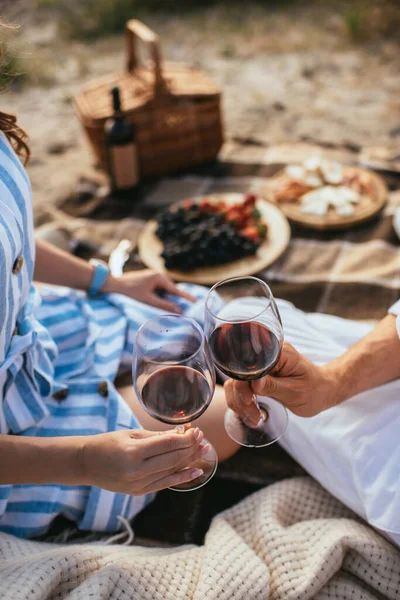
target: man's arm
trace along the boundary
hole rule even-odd
[[[269,396],[278,400],[294,413],[300,416],[309,417],[338,404],[357,394],[400,378],[400,342],[396,328],[396,316],[388,315],[366,336],[337,359],[321,367],[316,365],[297,352],[290,344],[285,343],[279,362],[272,373],[261,379],[250,383],[229,380],[225,385],[227,404],[253,427],[259,422],[259,412],[252,400],[253,392],[262,396]]]
[[[333,402],[337,404],[366,390],[374,388],[394,380],[400,377],[400,342],[396,328],[396,316],[388,315],[367,335],[341,356],[321,369],[336,380]]]

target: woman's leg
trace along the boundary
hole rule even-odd
[[[209,440],[216,450],[220,462],[229,458],[239,449],[239,445],[230,438],[226,432],[224,426],[224,415],[226,410],[226,406],[224,390],[221,386],[216,386],[214,397],[208,409],[199,418],[192,422],[192,426],[198,426],[204,433],[206,439]],[[138,400],[132,385],[124,387],[120,387],[118,391],[131,409],[138,420],[145,429],[156,431],[171,429],[171,425],[165,424],[155,419],[145,411]]]

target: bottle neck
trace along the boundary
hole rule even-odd
[[[112,89],[112,97],[113,103],[114,115],[121,113],[121,103],[120,92],[118,87],[116,87]]]

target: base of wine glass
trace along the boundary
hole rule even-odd
[[[232,439],[242,446],[258,448],[270,445],[278,441],[285,431],[288,423],[288,414],[286,408],[274,400],[263,398],[257,398],[260,410],[264,412],[266,416],[266,420],[260,420],[259,424],[255,427],[249,427],[236,413],[229,409],[225,412],[224,422],[227,433]]]
[[[169,487],[170,490],[181,492],[193,491],[202,487],[213,477],[217,469],[218,463],[218,459],[217,454],[213,446],[211,446],[210,451],[203,457],[197,460],[194,464],[190,466],[190,470],[197,468],[203,470],[203,474],[195,479],[185,483]],[[205,445],[209,443],[205,438],[201,444]]]

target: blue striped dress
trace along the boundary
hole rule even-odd
[[[130,368],[134,338],[138,328],[146,319],[159,315],[161,311],[120,295],[111,295],[90,299],[82,292],[65,288],[36,288],[32,283],[35,255],[31,192],[28,176],[5,137],[0,135],[0,433],[27,436],[48,436],[88,435],[123,429],[133,429],[141,426],[117,391],[113,383],[118,372]],[[118,515],[130,519],[148,503],[152,496],[134,497],[85,486],[47,485],[2,485],[0,489],[0,531],[26,537],[43,534],[57,515],[61,514],[74,521],[81,530],[113,531],[119,528]],[[202,322],[205,289],[197,286],[184,286],[199,299],[193,306],[179,298],[184,313]]]

